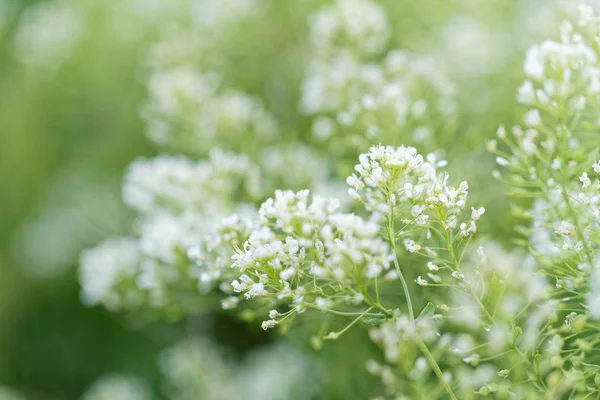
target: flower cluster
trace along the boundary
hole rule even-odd
[[[241,229],[236,220],[231,219],[221,224],[219,220],[235,210],[242,212],[253,209],[252,205],[241,202],[259,196],[260,186],[257,168],[245,157],[213,149],[209,160],[195,163],[183,157],[161,156],[151,160],[137,160],[130,167],[124,180],[123,195],[125,202],[139,214],[136,237],[109,239],[94,249],[86,251],[81,258],[80,280],[83,290],[83,298],[87,304],[102,303],[110,309],[137,309],[147,302],[153,307],[165,307],[172,302],[185,303],[173,299],[181,299],[183,288],[192,294],[212,283],[215,274],[205,271],[200,271],[188,261],[187,250],[208,236],[212,239],[206,243],[214,257],[225,243],[238,247],[237,236],[230,235],[228,227],[234,224],[238,233]],[[215,269],[211,262],[210,269]]]
[[[386,48],[389,29],[384,10],[369,0],[338,1],[314,15],[311,21],[311,35],[315,57],[311,62],[302,87],[301,109],[306,114],[315,116],[312,132],[316,141],[327,143],[332,150],[339,152],[363,148],[379,141],[390,143],[413,141],[423,143],[433,143],[434,135],[449,126],[455,113],[454,88],[445,76],[436,69],[432,59],[400,50],[393,50],[382,58],[377,57]]]
[[[427,276],[436,284],[441,283],[441,277],[436,273],[441,269],[449,269],[454,279],[461,277],[458,265],[460,248],[468,242],[473,233],[477,231],[476,221],[484,214],[485,208],[472,208],[469,217],[462,216],[467,206],[468,186],[467,182],[461,182],[457,188],[447,186],[449,175],[445,173],[438,173],[436,167],[444,166],[446,161],[436,161],[433,155],[428,156],[429,162],[412,147],[375,146],[367,153],[359,156],[360,164],[355,166],[356,173],[349,177],[346,182],[350,185],[349,194],[386,221],[388,237],[392,240],[401,239],[407,253],[420,254],[429,259]],[[421,286],[430,285],[427,280],[419,276],[416,281]],[[448,257],[440,253],[440,249],[446,250]]]
[[[369,0],[337,0],[312,15],[310,25],[312,57],[302,87],[301,111],[311,116],[313,138],[294,132],[294,140],[280,140],[274,119],[259,99],[237,90],[218,56],[210,66],[200,63],[198,48],[209,53],[228,36],[220,34],[246,17],[234,13],[216,23],[197,15],[154,47],[149,58],[149,99],[144,112],[154,142],[203,158],[215,144],[245,152],[242,156],[213,149],[208,158],[193,161],[183,156],[160,156],[152,160],[138,160],[130,166],[123,188],[124,201],[139,214],[134,236],[114,238],[83,254],[80,275],[85,302],[136,311],[146,305],[177,314],[198,312],[208,295],[226,311],[249,321],[261,316],[263,330],[281,326],[285,331],[309,312],[321,327],[311,340],[316,349],[324,339],[337,339],[355,325],[369,325],[369,337],[383,352],[366,363],[367,370],[380,379],[389,398],[433,398],[468,399],[484,396],[532,399],[553,398],[584,399],[599,395],[600,375],[597,350],[600,313],[600,223],[600,164],[595,133],[600,123],[595,113],[600,101],[600,18],[583,6],[577,23],[563,22],[559,41],[546,41],[529,49],[524,65],[525,81],[518,90],[517,101],[526,107],[522,124],[497,130],[499,139],[487,143],[504,171],[493,174],[510,185],[509,194],[524,198],[511,204],[519,220],[517,250],[505,250],[496,240],[483,244],[475,233],[486,208],[470,206],[467,181],[453,183],[435,152],[424,156],[411,146],[395,146],[395,135],[436,149],[441,128],[451,124],[455,113],[453,87],[427,58],[387,48],[391,33],[384,10]],[[232,398],[238,389],[264,378],[263,388],[272,389],[277,383],[264,377],[278,375],[284,369],[272,359],[259,358],[265,376],[235,371],[217,355],[196,342],[186,342],[164,353],[162,362],[176,398],[191,398],[200,391],[216,398]],[[337,190],[326,152],[341,160],[361,147],[365,151],[346,180],[354,214],[346,211],[344,201],[328,195]],[[194,33],[177,48],[168,46],[181,30]],[[231,391],[218,379],[223,376],[242,382]],[[334,171],[340,175],[349,168],[340,161]],[[269,398],[272,390],[256,391],[257,398]],[[237,139],[252,133],[254,143]],[[381,140],[393,145],[371,145]]]
[[[161,156],[151,159],[138,159],[129,166],[123,184],[123,198],[126,204],[141,214],[148,215],[164,212],[179,214],[185,212],[210,213],[227,211],[231,209],[236,193],[243,192],[248,193],[248,200],[261,197],[262,185],[260,181],[260,170],[244,155],[238,155],[213,148],[207,161],[195,162],[181,156]]]
[[[276,136],[278,127],[275,118],[264,106],[259,98],[231,86],[223,75],[231,61],[220,54],[228,32],[235,30],[239,24],[260,12],[259,3],[253,0],[231,2],[230,7],[220,1],[184,0],[167,15],[173,26],[159,32],[159,39],[150,46],[147,56],[146,82],[148,89],[148,98],[141,113],[147,125],[146,133],[149,138],[160,146],[195,155],[205,155],[214,146],[233,148],[246,135],[251,135],[261,141],[270,141]],[[237,146],[234,150],[243,150]]]
[[[512,195],[536,199],[528,206],[515,208],[516,215],[524,221],[519,231],[523,237],[519,242],[527,248],[541,274],[555,284],[545,290],[548,300],[544,315],[538,316],[533,312],[528,313],[530,321],[535,320],[537,324],[527,343],[532,349],[527,351],[526,362],[535,367],[535,378],[542,391],[557,397],[578,393],[582,396],[592,396],[598,392],[594,380],[598,369],[593,363],[597,356],[593,346],[596,341],[597,281],[598,216],[597,203],[600,195],[598,179],[593,179],[600,169],[595,149],[597,142],[594,132],[599,123],[594,111],[598,108],[600,67],[598,60],[597,42],[600,21],[589,6],[581,6],[579,18],[577,22],[565,21],[560,27],[560,41],[548,40],[528,50],[523,69],[527,78],[518,91],[517,101],[529,108],[523,119],[525,127],[514,126],[510,136],[502,126],[497,133],[504,146],[501,150],[494,140],[487,145],[497,156],[497,163],[507,170],[506,174],[496,173],[497,177],[512,186]]]
[[[377,278],[395,279],[395,272],[390,272],[390,257],[388,244],[379,237],[380,226],[352,214],[336,213],[340,202],[336,199],[326,199],[314,194],[311,199],[308,189],[300,192],[284,191],[275,191],[275,197],[264,202],[259,211],[260,218],[243,247],[233,257],[233,265],[241,274],[232,284],[234,292],[241,293],[245,299],[262,298],[267,307],[276,308],[283,304],[290,309],[280,313],[274,310],[270,312],[271,319],[263,323],[264,328],[272,327],[292,314],[304,312],[307,307],[324,310],[342,308],[348,305],[366,303],[375,308],[376,304],[371,298],[369,289]]]
[[[246,134],[256,135],[260,141],[267,141],[273,138],[277,131],[277,124],[273,116],[265,110],[260,100],[238,90],[221,88],[219,75],[213,72],[199,73],[196,69],[186,66],[163,71],[154,71],[149,78],[149,99],[143,110],[143,115],[147,122],[147,133],[150,139],[160,145],[193,153],[202,154],[215,145],[233,144]]]

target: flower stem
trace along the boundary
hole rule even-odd
[[[393,221],[393,207],[392,212],[388,217],[388,223],[387,230],[389,242],[391,247],[394,258],[394,264],[403,288],[404,293],[406,298],[408,310],[411,322],[415,321],[414,313],[410,294],[406,280],[401,270],[397,256],[395,239],[396,237],[394,230]]]
[[[458,400],[452,389],[448,383],[444,378],[443,373],[440,368],[427,346],[420,337],[416,336],[415,335],[414,339],[419,348],[426,358],[430,366],[433,370],[437,377],[440,383],[444,388],[452,400]]]

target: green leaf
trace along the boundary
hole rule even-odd
[[[381,313],[378,314],[380,315],[372,316],[368,316],[363,318],[362,321],[369,325],[378,326],[387,321],[387,318]]]
[[[521,334],[522,333],[522,329],[518,326],[516,326],[513,328],[512,337],[512,344],[515,345],[516,345],[517,340]]]
[[[435,311],[435,306],[430,302],[429,301],[417,318],[415,322],[420,322],[420,321],[425,319],[430,318],[434,315]]]

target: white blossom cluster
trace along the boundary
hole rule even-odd
[[[352,214],[336,213],[340,202],[336,199],[326,199],[314,194],[311,199],[308,189],[300,192],[284,191],[275,191],[275,197],[264,202],[259,211],[260,219],[244,245],[233,257],[233,266],[242,274],[232,282],[233,292],[244,294],[245,299],[264,298],[267,306],[287,305],[292,309],[280,315],[287,317],[294,312],[301,313],[307,308],[328,309],[340,304],[370,302],[366,289],[376,277],[395,279],[395,273],[390,271],[389,245],[379,237],[379,226]],[[279,313],[274,310],[270,314],[271,320],[263,323],[265,329],[277,324]]]
[[[226,45],[229,37],[223,33],[251,15],[228,12],[220,2],[183,0],[184,6],[198,11],[189,15],[176,6],[161,9],[165,17],[181,24],[174,28],[161,31],[157,42],[152,45],[147,57],[149,98],[142,110],[148,124],[146,133],[163,150],[178,150],[179,154],[136,160],[128,167],[122,189],[124,202],[138,214],[132,238],[110,239],[99,247],[102,251],[89,250],[82,258],[80,278],[86,303],[91,305],[101,303],[112,309],[137,309],[147,304],[156,309],[179,307],[197,309],[202,302],[193,305],[193,296],[217,289],[231,295],[232,270],[227,266],[231,251],[241,246],[249,238],[250,222],[245,215],[255,211],[255,206],[277,187],[294,189],[321,187],[328,193],[336,192],[340,185],[329,185],[330,168],[316,149],[306,144],[286,141],[286,147],[276,142],[276,124],[271,114],[264,109],[259,99],[242,93],[236,89],[223,89],[221,76],[215,72],[215,67],[202,64],[202,54],[208,47]],[[113,242],[128,242],[128,249],[135,247],[136,262],[121,267],[113,262],[110,268],[101,269],[99,259],[117,260],[134,258],[129,252],[123,256],[119,254],[125,246],[115,246]],[[171,39],[182,36],[194,43],[182,42],[180,46],[170,47]],[[228,149],[236,148],[242,153],[236,154],[218,149],[219,143]],[[244,6],[254,14],[254,1],[247,1]],[[235,298],[231,297],[223,302],[233,307]],[[210,18],[211,14],[223,19],[218,23]],[[247,145],[251,135],[252,145]]]
[[[414,325],[405,314],[370,330],[371,339],[384,350],[384,364],[371,360],[366,364],[369,372],[380,377],[387,391],[394,394],[407,393],[402,377],[407,374],[412,380],[427,374],[427,361],[420,352],[414,352],[414,345],[422,339],[448,367],[443,374],[444,380],[464,393],[505,393],[508,389],[518,396],[526,396],[527,388],[510,386],[504,378],[511,373],[515,379],[526,378],[528,372],[514,368],[515,364],[528,363],[526,354],[544,348],[545,344],[540,332],[546,333],[545,329],[556,316],[557,301],[550,299],[553,288],[543,274],[535,270],[532,258],[519,253],[507,253],[494,243],[488,243],[469,256],[461,265],[463,276],[449,297],[439,298],[437,307],[431,306],[426,307]],[[551,368],[551,357],[539,358],[542,368]],[[410,367],[408,371],[402,369],[406,364]]]
[[[183,282],[199,282],[192,285],[192,294],[212,282],[211,273],[193,270],[187,257],[187,250],[209,235],[212,242],[205,244],[216,251],[222,243],[229,243],[233,238],[216,235],[215,230],[222,229],[222,234],[226,236],[227,224],[219,225],[219,219],[236,210],[242,212],[253,207],[248,204],[234,202],[241,192],[248,201],[259,194],[258,169],[244,156],[213,150],[208,161],[193,162],[183,157],[171,156],[160,156],[151,160],[137,160],[130,167],[124,180],[123,195],[125,202],[138,213],[137,236],[129,238],[110,238],[96,248],[88,250],[81,257],[80,280],[84,302],[91,305],[101,303],[111,309],[137,309],[147,302],[154,307],[165,307],[169,301],[169,287],[175,286],[172,296],[181,297],[177,292]]]
[[[600,67],[597,48],[600,20],[589,6],[581,5],[578,21],[564,21],[560,28],[560,41],[548,40],[529,49],[524,65],[524,73],[528,78],[518,90],[517,101],[529,108],[523,119],[525,127],[514,126],[510,136],[502,126],[497,132],[503,147],[492,141],[487,145],[497,156],[496,162],[508,172],[496,172],[496,177],[512,185],[512,195],[535,199],[528,209],[516,208],[517,216],[524,219],[524,226],[519,230],[523,237],[520,241],[530,252],[538,269],[554,286],[545,289],[546,297],[550,298],[541,316],[532,311],[528,312],[529,322],[536,321],[537,325],[528,337],[524,326],[524,340],[532,348],[531,353],[540,352],[538,358],[528,363],[537,364],[536,381],[558,398],[572,392],[590,396],[596,392],[591,386],[596,367],[589,363],[598,356],[592,347],[596,340],[598,307],[597,279],[598,217],[599,182],[595,176],[600,172],[595,134],[598,124],[596,113],[598,106]],[[578,339],[570,342],[571,335]]]
[[[175,214],[186,212],[219,212],[219,208],[229,210],[232,206],[226,202],[232,202],[236,192],[241,191],[248,193],[249,199],[261,197],[260,171],[247,156],[225,152],[219,149],[213,149],[206,161],[194,162],[184,156],[161,156],[151,159],[139,159],[130,164],[123,183],[123,198],[126,204],[139,213],[148,215],[164,212]]]
[[[232,87],[223,81],[222,71],[231,62],[219,54],[218,50],[230,30],[236,29],[237,24],[254,15],[260,8],[255,0],[224,2],[212,0],[187,0],[170,15],[173,24],[159,33],[159,38],[149,49],[146,62],[148,67],[147,75],[148,99],[142,109],[142,116],[146,122],[148,137],[157,144],[190,154],[204,155],[214,146],[231,146],[249,135],[259,141],[268,142],[277,135],[277,123],[273,115],[267,111],[259,98]],[[215,57],[207,57],[212,48]],[[214,63],[205,62],[214,59],[220,60]]]
[[[188,257],[194,263],[190,270],[191,275],[197,278],[200,292],[206,293],[217,285],[222,292],[228,294],[233,294],[230,282],[236,275],[235,269],[230,268],[232,263],[231,258],[233,253],[244,245],[253,229],[254,223],[249,217],[234,214],[221,220],[214,231],[204,237],[199,244],[196,243],[188,249]],[[238,297],[230,296],[222,301],[223,308],[228,309],[237,307]]]
[[[528,78],[519,89],[517,100],[529,108],[524,118],[525,127],[514,126],[510,136],[502,126],[498,131],[498,136],[509,152],[499,149],[495,140],[489,143],[488,147],[497,154],[497,163],[509,171],[505,179],[514,187],[514,195],[528,196],[533,192],[543,193],[524,214],[533,221],[527,232],[533,248],[541,258],[546,257],[549,263],[576,257],[580,265],[589,264],[593,255],[592,248],[595,243],[595,231],[597,224],[597,184],[588,176],[589,166],[593,164],[594,174],[598,173],[597,153],[587,147],[595,143],[593,131],[599,122],[593,112],[598,108],[600,73],[596,43],[599,20],[590,7],[581,5],[578,22],[564,21],[561,27],[561,38],[559,42],[550,40],[534,46],[528,51],[524,67],[525,74]]]
[[[369,360],[367,370],[381,379],[389,398],[473,398],[484,396],[521,399],[564,398],[581,400],[599,395],[600,369],[597,349],[600,312],[599,232],[600,166],[596,136],[600,87],[600,18],[584,5],[577,23],[563,22],[559,41],[548,40],[529,49],[523,68],[527,78],[518,91],[517,101],[527,108],[522,124],[497,130],[499,139],[487,143],[505,172],[493,174],[510,185],[509,194],[525,199],[513,204],[513,212],[523,223],[514,242],[524,249],[508,252],[495,242],[473,243],[485,207],[469,207],[469,186],[465,180],[454,186],[444,168],[447,163],[432,154],[423,157],[413,146],[371,145],[375,142],[424,141],[435,148],[442,127],[451,124],[455,111],[453,87],[426,58],[398,50],[387,51],[391,31],[384,10],[368,0],[338,0],[320,9],[310,20],[310,44],[314,54],[302,87],[301,110],[312,117],[312,135],[320,148],[303,144],[303,132],[289,142],[278,139],[276,124],[259,99],[228,89],[227,68],[203,65],[197,54],[226,38],[220,34],[246,17],[233,13],[222,21],[207,8],[207,18],[191,15],[187,24],[170,30],[150,54],[149,97],[145,110],[151,138],[161,145],[202,157],[218,144],[246,152],[240,155],[213,149],[208,159],[193,161],[183,156],[160,156],[152,160],[138,160],[130,166],[123,188],[124,201],[138,213],[135,235],[109,240],[83,254],[80,275],[85,302],[115,309],[137,310],[148,303],[156,309],[186,312],[202,307],[203,296],[217,296],[222,308],[250,320],[262,314],[262,328],[287,327],[309,308],[321,326],[312,343],[338,338],[354,325],[370,325],[369,338],[383,350],[379,361]],[[165,352],[162,361],[176,399],[195,398],[200,391],[213,398],[232,398],[244,390],[246,398],[277,398],[275,385],[294,381],[294,373],[277,363],[298,364],[282,355],[259,357],[258,365],[242,373],[197,342],[185,342]],[[355,213],[345,212],[339,199],[322,195],[336,190],[326,159],[360,148],[365,149],[347,182]],[[192,33],[178,46],[168,47],[181,32]],[[327,332],[345,319],[351,319],[342,329]],[[290,398],[292,383],[278,397]],[[253,134],[252,144],[239,138]],[[275,188],[274,195],[255,208]]]
[[[306,114],[315,116],[312,131],[315,141],[326,143],[335,151],[353,150],[367,147],[379,141],[390,143],[412,141],[430,144],[440,130],[451,124],[455,113],[454,87],[443,74],[437,71],[432,59],[400,50],[393,50],[383,56],[390,30],[384,11],[374,2],[367,0],[338,1],[315,14],[311,20],[311,35],[314,58],[310,63],[302,87],[301,110]]]
[[[469,217],[461,216],[467,207],[468,183],[463,181],[455,188],[448,185],[449,174],[438,173],[436,168],[444,166],[446,161],[436,161],[433,155],[428,156],[429,162],[412,147],[373,146],[368,153],[359,155],[360,163],[355,166],[355,173],[346,180],[350,187],[349,194],[372,211],[383,216],[388,222],[388,235],[394,239],[402,237],[404,246],[408,253],[417,253],[425,255],[430,259],[428,276],[435,283],[441,283],[441,278],[436,273],[441,267],[450,269],[454,278],[460,278],[457,262],[456,254],[463,241],[477,231],[476,221],[485,213],[485,208],[472,208]],[[444,259],[436,249],[439,239],[452,258]],[[429,282],[419,276],[416,282],[422,286],[427,286]],[[398,233],[393,232],[397,220],[402,226]],[[427,241],[432,244],[431,248],[426,245]]]
[[[148,82],[149,98],[143,109],[143,116],[147,122],[147,134],[150,139],[160,145],[191,153],[203,154],[213,146],[235,143],[246,135],[256,136],[259,141],[269,141],[277,134],[277,124],[273,116],[265,110],[260,100],[235,89],[221,88],[219,75],[211,71],[203,73],[190,65],[166,70],[153,71]]]

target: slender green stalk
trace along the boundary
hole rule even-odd
[[[448,383],[444,378],[443,373],[434,357],[429,350],[426,344],[422,341],[420,337],[414,335],[414,340],[421,351],[426,358],[430,366],[436,375],[440,383],[444,388],[452,400],[459,400]]]
[[[407,282],[401,270],[397,256],[395,239],[396,237],[394,230],[393,221],[393,207],[388,219],[387,234],[394,258],[394,265],[400,279],[406,299],[410,319],[414,324],[415,318],[410,293],[408,287]]]

